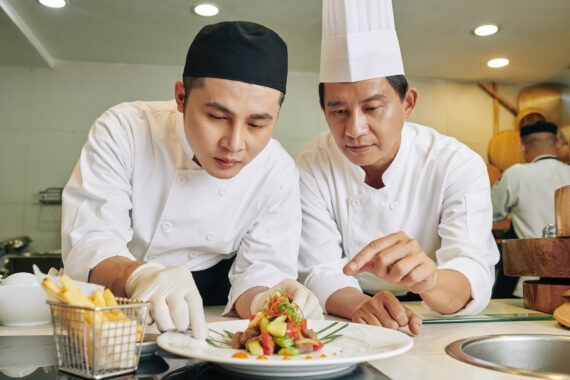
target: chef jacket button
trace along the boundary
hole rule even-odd
[[[208,232],[206,235],[206,240],[210,241],[214,239],[215,235],[213,232]]]
[[[226,188],[222,187],[218,189],[218,193],[220,196],[224,196],[226,194],[227,190]]]
[[[351,205],[354,206],[358,206],[360,205],[360,201],[358,199],[355,199],[351,200]]]
[[[161,224],[161,229],[166,232],[172,229],[173,225],[171,222],[167,221],[166,221]]]
[[[393,211],[394,210],[398,209],[398,205],[399,206],[397,202],[391,202],[389,205],[389,209]]]

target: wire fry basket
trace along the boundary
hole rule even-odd
[[[137,369],[142,344],[137,346],[137,340],[142,342],[148,313],[149,303],[123,298],[117,298],[118,306],[89,308],[47,301],[51,309],[53,328],[59,369],[66,372],[83,377],[97,379],[133,372]]]

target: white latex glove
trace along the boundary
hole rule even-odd
[[[207,337],[207,330],[202,300],[191,273],[187,268],[179,266],[164,268],[161,264],[147,263],[136,268],[129,277],[126,284],[126,293],[131,298],[150,302],[150,316],[156,324],[159,330],[164,331],[176,328],[185,332],[191,325],[193,337],[202,340]]]
[[[286,279],[268,290],[257,294],[253,299],[250,305],[250,312],[253,314],[260,310],[266,298],[273,292],[277,290],[287,293],[293,297],[293,302],[298,305],[306,319],[323,319],[323,310],[316,296],[311,291],[295,280],[290,279]]]

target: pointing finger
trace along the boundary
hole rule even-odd
[[[361,272],[363,272],[367,264],[372,261],[375,256],[390,247],[400,242],[405,235],[402,233],[394,233],[396,234],[391,234],[371,242],[355,256],[344,266],[343,271],[346,275],[355,275]]]

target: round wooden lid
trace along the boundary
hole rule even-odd
[[[490,164],[498,168],[501,172],[516,163],[524,163],[525,161],[520,148],[521,141],[518,131],[502,131],[493,136],[489,144],[488,151]]]
[[[545,112],[537,108],[531,107],[519,111],[516,116],[515,121],[515,127],[517,131],[520,131],[521,126],[524,125],[531,124],[535,122],[540,120],[545,121],[549,121],[548,117]]]

